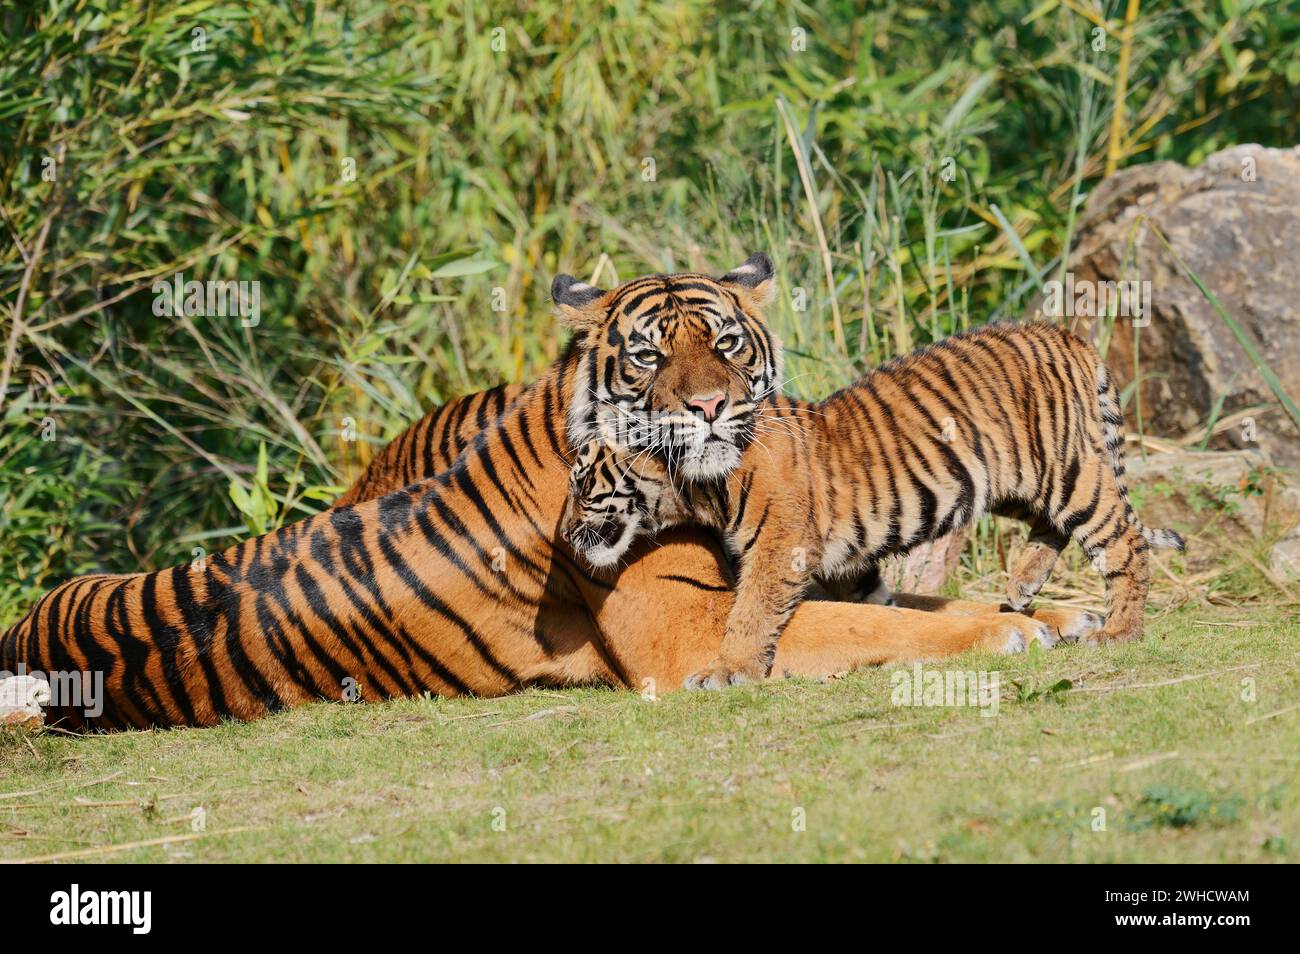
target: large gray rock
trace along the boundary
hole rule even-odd
[[[1076,283],[1130,280],[1151,281],[1150,320],[1117,319],[1106,360],[1126,388],[1134,377],[1134,328],[1137,324],[1143,422],[1148,433],[1181,436],[1206,420],[1219,394],[1226,395],[1224,414],[1263,402],[1272,406],[1250,425],[1233,427],[1215,438],[1216,447],[1251,447],[1253,436],[1279,467],[1300,467],[1300,434],[1276,402],[1234,335],[1148,226],[1153,222],[1185,262],[1242,327],[1294,399],[1300,400],[1300,147],[1279,149],[1244,144],[1212,155],[1195,169],[1163,161],[1126,169],[1102,181],[1086,201],[1069,267]],[[1096,334],[1096,317],[1073,318],[1075,329]],[[1130,429],[1135,425],[1135,400],[1127,404]],[[1045,310],[1042,297],[1029,310]]]

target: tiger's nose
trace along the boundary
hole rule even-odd
[[[721,391],[708,395],[691,397],[686,403],[687,407],[703,416],[705,421],[710,422],[715,420],[721,407],[725,401],[725,394]]]

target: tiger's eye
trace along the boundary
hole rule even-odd
[[[657,366],[661,358],[660,354],[652,349],[643,349],[632,354],[632,359],[636,363],[646,367],[652,367]]]
[[[733,350],[739,345],[740,341],[739,335],[729,334],[719,338],[715,345],[716,349],[724,353]]]

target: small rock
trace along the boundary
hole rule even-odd
[[[34,729],[43,725],[45,717],[42,706],[50,701],[51,693],[48,682],[29,675],[7,677],[0,681],[0,725]]]
[[[948,577],[958,566],[965,543],[965,530],[961,529],[938,539],[920,544],[903,556],[892,559],[883,567],[884,578],[891,591],[933,596],[941,591]]]

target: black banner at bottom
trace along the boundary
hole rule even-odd
[[[434,872],[399,866],[243,866],[116,867],[112,866],[14,866],[6,870],[4,894],[10,938],[86,940],[88,933],[132,946],[163,939],[243,940],[283,926],[299,943],[315,938],[333,942],[387,925],[400,930],[426,924],[526,931],[528,922],[554,939],[557,916],[581,918],[583,935],[605,923],[633,932],[653,912],[653,926],[699,931],[701,889],[682,891],[681,872],[651,895],[645,889],[658,872],[568,871],[560,878],[518,868],[489,872],[469,867]],[[1068,933],[1072,938],[1099,934],[1186,937],[1194,932],[1225,941],[1257,928],[1283,929],[1291,919],[1283,910],[1293,895],[1286,868],[1211,866],[1144,867],[992,866],[907,867],[889,870],[802,872],[786,887],[780,874],[765,870],[762,911],[794,919],[806,914],[815,922],[889,920],[915,914],[931,942],[972,938],[971,928]],[[736,884],[726,885],[716,874],[707,878],[703,890],[717,893],[721,911],[747,879],[745,872],[731,871]]]

